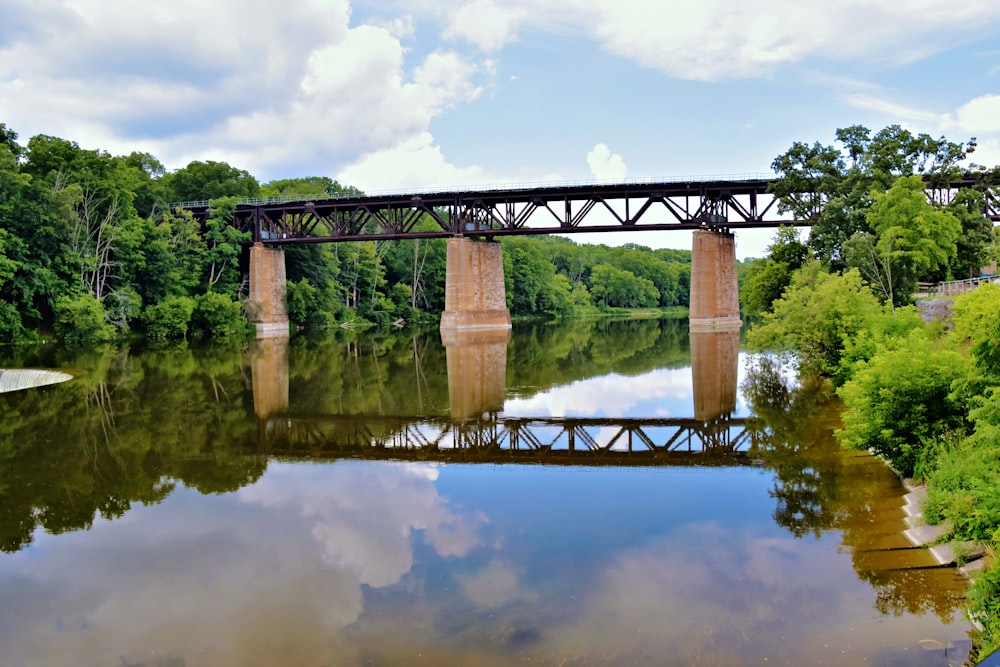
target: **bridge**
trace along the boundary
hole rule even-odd
[[[284,259],[281,247],[288,244],[430,238],[448,238],[445,312],[441,320],[441,332],[487,329],[509,329],[500,246],[490,241],[505,235],[627,231],[693,230],[690,320],[694,330],[730,330],[740,328],[734,229],[775,227],[781,225],[810,225],[813,221],[782,218],[770,187],[780,179],[769,175],[612,183],[546,184],[453,191],[403,192],[365,196],[247,199],[237,203],[232,224],[253,234],[250,265],[250,300],[257,304],[255,319],[258,337],[288,335],[288,320],[284,304]],[[928,198],[946,202],[956,188],[977,185],[970,179],[939,187],[928,185]],[[210,216],[209,201],[196,201],[172,205],[192,211],[200,220]],[[1000,201],[988,197],[986,216],[1000,222]],[[816,211],[821,210],[822,198],[816,195]],[[433,225],[417,225],[429,219]]]

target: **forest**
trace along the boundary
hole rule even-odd
[[[221,162],[196,161],[169,173],[155,156],[135,151],[126,157],[83,148],[68,139],[39,135],[20,145],[17,133],[0,123],[0,342],[15,343],[54,337],[68,344],[84,345],[119,340],[138,335],[153,339],[244,336],[250,331],[245,312],[249,234],[229,224],[238,197],[361,194],[359,190],[322,176],[276,180],[262,184],[246,171]],[[293,245],[286,248],[287,297],[289,316],[296,329],[435,323],[444,307],[446,239]],[[503,239],[508,306],[514,317],[561,317],[621,309],[684,309],[688,304],[691,252],[638,246],[581,245],[560,237],[520,237]],[[203,226],[184,210],[171,210],[170,203],[208,199],[214,215]]]

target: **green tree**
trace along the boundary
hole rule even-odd
[[[655,307],[659,301],[659,293],[652,281],[636,276],[632,273],[609,265],[595,266],[591,273],[590,280],[591,284],[590,289],[592,296],[597,303],[610,307],[630,308]]]
[[[151,338],[161,340],[175,338],[186,338],[196,302],[193,298],[181,296],[168,296],[163,300],[146,308],[141,316],[145,326],[147,335]]]
[[[918,279],[946,266],[956,253],[956,243],[961,231],[961,224],[951,213],[936,208],[927,202],[923,179],[917,176],[899,178],[884,194],[875,193],[873,205],[865,216],[875,235],[875,241],[870,250],[871,261],[863,264],[870,267],[866,276],[883,294],[886,300],[895,305],[909,303]]]
[[[881,311],[882,307],[856,269],[840,274],[825,272],[817,261],[810,261],[794,274],[792,281],[781,298],[775,301],[771,312],[765,314],[759,323],[751,328],[747,335],[748,346],[759,351],[796,351],[800,373],[804,375],[816,374],[832,378],[840,384],[845,379],[841,362],[847,344],[863,332],[870,317]]]
[[[164,192],[170,203],[210,200],[227,197],[257,197],[260,192],[259,182],[248,172],[231,166],[223,162],[205,161],[193,161],[183,168],[162,177]]]
[[[241,253],[241,244],[251,241],[252,233],[238,230],[232,223],[237,201],[235,197],[224,197],[210,200],[210,217],[205,223],[203,234],[207,248],[204,256],[205,264],[203,275],[208,290],[218,289],[226,293],[234,294],[239,277],[239,257]]]
[[[740,286],[740,300],[744,315],[750,317],[758,316],[770,310],[773,302],[779,298],[791,282],[793,272],[801,267],[808,257],[809,253],[807,246],[799,239],[798,233],[794,228],[782,226],[778,230],[773,241],[767,249],[768,257],[753,261],[747,269]]]
[[[931,277],[938,280],[947,279],[963,279],[978,276],[982,270],[991,260],[995,260],[995,245],[996,239],[993,223],[983,215],[985,200],[984,193],[971,189],[959,190],[944,210],[956,217],[961,225],[961,232],[956,242],[956,253],[947,272],[932,273]]]
[[[929,187],[944,187],[959,174],[959,163],[975,150],[975,139],[962,144],[923,134],[915,134],[897,125],[889,126],[872,135],[868,128],[856,125],[836,130],[836,145],[794,143],[789,150],[775,158],[771,166],[782,178],[771,189],[779,199],[779,210],[792,212],[797,220],[814,220],[808,244],[816,258],[837,271],[847,267],[842,247],[856,233],[873,233],[865,214],[874,202],[873,193],[884,193],[899,177],[917,175],[927,178]]]
[[[75,345],[86,345],[111,341],[116,337],[115,328],[107,322],[107,316],[103,304],[91,294],[84,293],[75,298],[61,297],[55,303],[55,331],[62,341]]]

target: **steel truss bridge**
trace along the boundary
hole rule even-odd
[[[693,419],[642,418],[581,418],[519,417],[488,414],[478,419],[454,420],[450,418],[361,416],[344,415],[274,416],[259,420],[259,452],[280,457],[320,459],[353,458],[478,463],[528,463],[581,466],[754,465],[755,432],[746,419],[723,417],[707,422]]]
[[[717,229],[753,228],[812,224],[812,220],[795,220],[779,215],[777,199],[769,193],[769,187],[780,179],[762,176],[700,180],[557,185],[358,196],[248,199],[237,202],[233,223],[239,229],[253,232],[253,241],[276,244],[393,239],[435,238],[462,235],[488,236],[636,230]],[[928,190],[929,199],[947,202],[958,187],[975,187],[980,184],[971,180]],[[202,221],[210,216],[209,201],[174,203],[170,208],[191,210]],[[986,216],[995,222],[1000,221],[1000,203],[995,192],[988,191]],[[436,229],[417,229],[417,223],[428,218],[436,225]],[[823,204],[819,195],[803,194],[816,197],[816,211]]]

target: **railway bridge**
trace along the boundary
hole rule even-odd
[[[288,335],[288,321],[284,298],[285,275],[283,245],[389,239],[448,238],[445,310],[440,321],[442,333],[511,328],[506,303],[501,250],[497,239],[505,235],[590,233],[599,232],[692,230],[693,234],[690,307],[690,326],[693,331],[732,331],[740,328],[734,230],[812,224],[811,220],[794,220],[780,214],[777,199],[768,192],[775,176],[742,176],[671,180],[639,181],[611,184],[598,183],[513,186],[454,191],[400,192],[380,195],[239,200],[232,223],[253,235],[250,263],[250,300],[258,305],[255,321],[258,338]],[[211,215],[209,201],[176,203],[172,207],[188,209],[203,221]],[[967,182],[927,191],[929,196],[939,200]],[[986,216],[1000,221],[1000,208],[993,200]],[[431,219],[436,227],[428,231],[417,222]],[[824,202],[819,194],[803,193],[815,197],[817,212]]]

